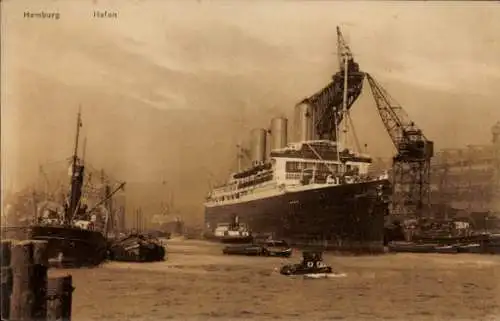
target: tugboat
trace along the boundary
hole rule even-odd
[[[322,252],[314,252],[305,251],[303,254],[303,259],[301,263],[297,264],[291,264],[285,265],[280,269],[280,274],[285,275],[297,275],[320,274],[332,274],[333,272],[332,268],[323,262],[322,256]]]
[[[215,237],[220,240],[220,242],[224,243],[237,244],[245,244],[253,242],[253,238],[252,234],[247,225],[239,222],[239,217],[233,213],[233,218],[232,223],[225,226],[219,226],[215,231]]]

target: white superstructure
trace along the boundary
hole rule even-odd
[[[255,164],[252,168],[231,174],[227,183],[212,190],[208,196],[205,206],[212,207],[241,203],[259,199],[267,198],[290,192],[298,192],[313,189],[317,189],[339,185],[348,184],[375,179],[380,179],[381,177],[370,177],[369,172],[371,159],[368,155],[356,154],[346,151],[338,152],[336,142],[324,140],[316,140],[289,144],[284,148],[272,150],[269,161]]]

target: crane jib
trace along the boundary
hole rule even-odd
[[[343,72],[338,72],[333,76],[333,80],[325,87],[317,93],[301,101],[312,106],[315,113],[315,125],[316,133],[320,139],[330,139],[335,140],[333,136],[341,122],[344,115],[342,107],[343,105],[344,79]],[[347,100],[346,108],[350,109],[361,93],[365,74],[361,72],[351,72],[348,77]]]
[[[361,71],[343,37],[337,26],[337,46],[340,71],[335,74],[331,82],[318,92],[302,101],[311,112],[307,112],[306,116],[311,117],[317,139],[337,140],[339,126],[343,119],[349,116],[348,112],[362,92],[364,79],[367,78],[380,117],[397,151],[393,161],[392,175],[394,192],[392,202],[393,208],[392,213],[400,215],[422,216],[430,203],[430,161],[434,152],[433,142],[427,139],[422,132],[408,116],[405,111],[371,75]]]

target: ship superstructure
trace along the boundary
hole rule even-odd
[[[387,174],[375,176],[370,174],[369,169],[372,159],[367,155],[355,153],[348,150],[338,151],[339,147],[336,142],[325,140],[315,140],[287,144],[285,147],[272,150],[269,161],[260,161],[249,169],[231,174],[227,183],[211,190],[205,206],[210,207],[242,203],[276,196],[292,192],[298,192],[370,181],[381,179],[388,179]]]

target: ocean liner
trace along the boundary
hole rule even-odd
[[[231,233],[228,227],[233,226],[235,222],[246,225],[252,234],[269,233],[274,237],[288,240],[293,244],[321,244],[333,249],[357,252],[378,252],[383,250],[384,218],[388,213],[391,190],[387,173],[375,174],[370,169],[371,157],[348,149],[346,141],[341,142],[340,125],[344,124],[346,130],[349,110],[361,92],[365,74],[361,72],[340,32],[337,27],[339,65],[340,69],[327,86],[317,93],[303,100],[295,106],[295,121],[296,141],[288,144],[288,120],[282,117],[272,118],[270,130],[254,129],[251,134],[251,166],[245,170],[239,170],[231,175],[226,183],[211,190],[205,202],[205,223],[208,230],[219,232],[226,227],[225,236]],[[267,137],[270,132],[271,140],[268,154]]]

